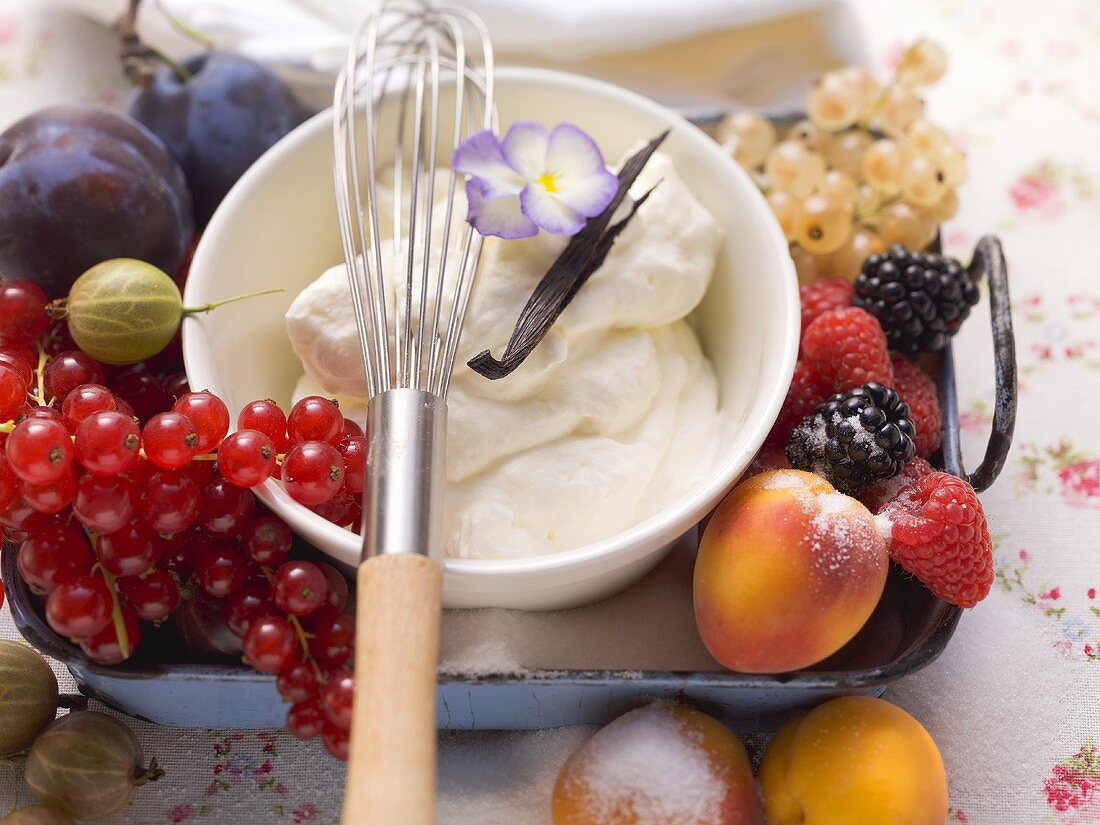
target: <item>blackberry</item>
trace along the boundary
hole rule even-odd
[[[883,328],[891,348],[909,355],[942,350],[957,331],[979,299],[977,286],[959,262],[947,256],[911,251],[900,245],[894,245],[884,253],[868,256],[855,283],[855,304],[875,316]]]
[[[793,430],[785,453],[794,468],[813,472],[829,480],[838,491],[854,496],[874,481],[890,478],[900,473],[905,463],[915,455],[915,428],[908,405],[900,399],[895,391],[876,382],[870,382],[845,393],[836,394],[820,405]]]

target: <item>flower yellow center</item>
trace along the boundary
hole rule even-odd
[[[552,173],[547,173],[540,176],[537,180],[538,183],[543,186],[546,192],[551,193],[558,191],[558,187],[556,185],[556,176]]]

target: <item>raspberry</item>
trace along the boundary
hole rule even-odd
[[[893,387],[910,408],[910,415],[916,426],[916,435],[914,439],[917,449],[918,455],[927,457],[941,448],[943,423],[936,384],[916,363],[903,356],[896,356],[892,362],[894,373],[894,382]]]
[[[879,513],[905,489],[926,476],[936,471],[924,458],[917,456],[908,461],[904,466],[900,474],[892,478],[878,481],[867,488],[860,494],[859,499],[872,513]]]
[[[831,384],[823,379],[802,360],[796,363],[792,381],[776,421],[765,443],[772,446],[780,445],[785,448],[791,431],[800,423],[805,416],[812,414],[818,405],[832,394]]]
[[[891,557],[943,600],[964,608],[973,606],[987,595],[994,579],[991,538],[983,508],[974,490],[967,482],[945,473],[933,472],[906,488],[882,512],[891,524]]]
[[[853,285],[849,281],[840,279],[827,279],[800,286],[801,319],[801,328],[804,333],[813,320],[826,311],[844,308],[852,306],[854,297]]]
[[[802,353],[808,367],[830,382],[835,392],[844,392],[866,383],[877,382],[886,386],[893,386],[893,370],[884,333],[875,318],[862,309],[851,307],[825,311],[810,324],[802,338]]]

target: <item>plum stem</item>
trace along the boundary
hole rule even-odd
[[[183,307],[182,312],[183,316],[207,312],[225,305],[246,299],[285,292],[285,289],[277,288],[242,294],[218,301],[194,307]]]
[[[119,56],[125,76],[136,86],[146,87],[152,82],[156,61],[164,64],[177,76],[181,83],[185,83],[191,79],[191,74],[180,64],[164,53],[151,47],[142,40],[137,30],[137,18],[141,0],[129,0],[129,7],[115,25],[119,35]]]

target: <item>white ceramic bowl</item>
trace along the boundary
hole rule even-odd
[[[445,605],[453,607],[499,606],[526,609],[562,608],[597,600],[635,581],[651,569],[681,535],[692,529],[732,486],[758,450],[777,415],[790,380],[797,352],[800,321],[796,278],[786,242],[765,201],[751,180],[712,140],[676,114],[636,94],[588,78],[544,70],[508,69],[498,71],[496,95],[502,125],[525,118],[549,124],[571,120],[593,135],[608,158],[615,158],[668,127],[672,133],[661,150],[672,156],[681,175],[723,227],[726,237],[711,286],[695,317],[701,343],[716,368],[724,423],[719,441],[713,445],[713,469],[708,478],[672,506],[614,537],[566,552],[530,558],[499,560],[453,559],[445,560]],[[282,287],[285,293],[229,305],[209,315],[189,318],[184,322],[184,354],[191,387],[211,389],[235,412],[252,399],[270,397],[287,406],[301,368],[285,334],[283,314],[297,293],[327,268],[342,260],[332,182],[332,134],[330,114],[323,112],[301,126],[260,159],[236,185],[215,214],[198,246],[185,292],[185,304],[195,305],[253,290]],[[258,493],[300,535],[342,563],[355,564],[360,554],[360,539],[292,501],[278,484],[269,480]]]

